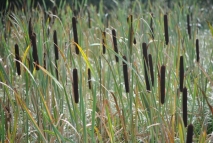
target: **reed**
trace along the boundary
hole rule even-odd
[[[73,69],[73,85],[74,97],[75,103],[78,103],[79,102],[79,98],[78,87],[78,76],[77,69]]]
[[[126,56],[123,56],[123,72],[125,87],[126,93],[129,93],[129,81],[128,78],[129,80],[128,75],[128,70],[127,63],[126,65],[127,60]]]
[[[166,13],[164,16],[164,26],[165,38],[166,44],[167,46],[169,42],[169,38],[168,27],[168,18]]]
[[[148,61],[147,48],[147,44],[146,43],[142,43],[143,52],[144,66],[145,78],[146,88],[149,92],[151,90],[149,82],[148,73]]]
[[[179,71],[179,78],[180,82],[179,80],[180,84],[180,88],[179,86],[181,93],[183,91],[184,77],[184,65],[183,56],[180,56],[180,60]]]
[[[39,67],[35,65],[37,64],[38,66],[39,62],[37,48],[36,39],[36,35],[37,34],[33,33],[31,39],[32,37],[32,43],[33,49],[32,53],[34,61],[34,63],[37,63],[33,65],[36,67],[36,70],[39,70]]]
[[[187,136],[186,143],[192,143],[193,139],[193,125],[191,123],[189,126],[188,124],[187,132]]]
[[[76,26],[77,22],[76,17],[72,17],[72,23],[73,29],[74,41],[77,45],[78,43],[78,39],[77,28],[77,24]],[[76,44],[75,47],[76,54],[79,54],[79,50]]]
[[[161,104],[164,104],[165,100],[165,76],[166,68],[163,64],[163,66],[161,66],[161,70],[160,74],[161,72],[160,79],[160,91],[161,95],[160,93],[161,97]]]
[[[198,63],[200,59],[199,54],[199,39],[196,39],[196,60]]]
[[[16,67],[18,75],[21,75],[21,70],[19,61],[20,63],[21,60],[19,54],[19,48],[17,44],[15,44],[15,55],[16,63]]]
[[[116,33],[115,29],[112,29],[112,35],[114,48],[114,50],[118,55],[118,48],[117,44]],[[119,62],[119,59],[117,55],[115,55],[116,62]]]
[[[187,27],[189,38],[190,40],[191,38],[191,32],[190,21],[190,17],[188,13],[187,16]]]
[[[149,63],[148,63],[150,71],[151,80],[152,84],[153,87],[154,85],[154,72],[153,68],[152,55],[150,53],[148,56]]]
[[[185,86],[183,89],[183,93],[182,97],[183,95],[182,100],[182,106],[183,118],[184,126],[187,127],[187,89]]]

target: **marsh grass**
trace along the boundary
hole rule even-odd
[[[31,10],[27,8],[25,13],[15,10],[13,14],[5,16],[5,23],[11,23],[11,26],[6,24],[5,32],[0,34],[1,45],[4,51],[0,64],[0,142],[82,142],[86,143],[93,142],[144,142],[148,143],[165,142],[171,143],[191,141],[196,142],[210,142],[213,126],[211,122],[212,114],[212,75],[213,67],[211,62],[213,57],[211,33],[203,27],[197,32],[197,22],[195,18],[191,19],[191,39],[189,38],[186,26],[186,19],[188,11],[188,3],[174,4],[172,9],[167,8],[165,12],[161,1],[145,5],[136,0],[129,11],[129,5],[125,2],[119,5],[117,9],[110,11],[106,17],[101,4],[98,14],[93,6],[89,6],[90,13],[85,14],[85,7],[81,7],[81,11],[75,14],[73,9],[64,3],[57,7],[57,12],[47,15],[39,8]],[[192,9],[193,17],[198,17],[203,14],[198,5]],[[187,88],[187,100],[182,96],[180,82]],[[18,52],[13,48],[15,44],[19,45],[19,59],[17,58]],[[17,61],[20,65],[20,76],[17,76]],[[91,28],[89,28],[88,19],[90,15]],[[197,45],[196,39],[199,39],[199,49]],[[55,33],[53,29],[57,29],[57,39]],[[131,20],[126,21],[128,14]],[[0,22],[0,28],[5,27]],[[189,124],[187,129],[186,119]],[[193,124],[193,133],[191,128]]]

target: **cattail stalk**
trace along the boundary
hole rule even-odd
[[[19,48],[17,44],[15,44],[15,52],[16,66],[18,75],[21,75],[21,70],[19,61],[20,63],[21,60],[19,54]]]
[[[151,88],[150,87],[148,75],[148,61],[147,48],[147,44],[146,43],[142,43],[143,52],[144,66],[145,77],[146,87],[146,88],[149,92]]]
[[[165,14],[164,17],[164,27],[165,37],[166,45],[168,45],[169,41],[168,27],[168,21],[167,14]]]
[[[57,33],[55,29],[54,31],[53,38],[54,42],[54,46],[55,56],[55,60],[58,60],[59,59],[58,48],[57,35]]]
[[[149,62],[148,66],[149,64],[150,74],[151,78],[152,86],[154,86],[154,72],[153,68],[152,55],[150,53],[148,57],[149,61]]]
[[[77,29],[76,22],[77,24],[76,17],[73,17],[72,19],[73,31],[74,37],[74,41],[77,45],[78,43],[78,38]],[[79,54],[79,50],[76,44],[75,46],[76,54]]]
[[[88,70],[88,85],[90,90],[92,88],[91,83],[91,71],[89,67]]]
[[[189,38],[190,40],[191,38],[191,32],[190,21],[190,17],[188,13],[187,16],[187,27]]]
[[[106,42],[106,32],[104,30],[102,33],[102,40],[103,54],[107,53],[106,52],[106,46],[105,48]]]
[[[165,76],[166,68],[163,64],[163,66],[161,66],[161,70],[160,81],[160,86],[161,100],[161,104],[164,104],[165,100]]]
[[[112,34],[113,40],[114,50],[118,55],[118,49],[117,44],[116,33],[115,29],[112,29]],[[115,55],[116,62],[119,62],[119,59],[117,55]]]
[[[74,97],[75,103],[78,103],[79,102],[79,98],[78,87],[78,76],[77,69],[74,69],[73,72],[73,83]]]
[[[180,61],[179,70],[179,74],[180,82],[179,80],[180,84],[180,88],[179,86],[181,93],[183,90],[184,76],[184,65],[183,56],[180,56]]]
[[[187,138],[186,143],[192,143],[193,139],[193,126],[194,125],[190,124],[187,129]]]
[[[33,50],[32,54],[33,54],[34,63],[36,63],[38,66],[39,62],[37,48],[36,39],[36,35],[34,32],[32,35],[32,42]],[[36,70],[39,70],[39,67],[34,64],[35,68],[36,66]]]
[[[182,105],[183,117],[183,121],[186,128],[187,126],[187,89],[185,86],[183,89]]]
[[[198,63],[200,59],[199,54],[199,39],[196,39],[196,53],[197,57],[197,61]]]
[[[125,85],[126,93],[129,93],[129,86],[128,73],[128,68],[126,63],[127,61],[127,59],[124,55],[123,57],[123,61],[124,59],[123,64],[123,69],[124,81]],[[124,61],[125,61],[125,62],[124,63]]]

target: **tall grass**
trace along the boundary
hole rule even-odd
[[[186,27],[187,23],[186,19],[189,5],[185,3],[171,5],[171,9],[162,3],[157,1],[146,5],[137,0],[130,5],[125,1],[113,10],[108,11],[108,16],[104,10],[104,5],[100,5],[98,13],[93,5],[85,7],[82,5],[80,11],[75,13],[69,5],[62,4],[45,14],[40,8],[31,9],[27,8],[24,13],[15,9],[13,13],[5,15],[5,23],[0,23],[1,32],[0,37],[0,48],[5,51],[1,53],[0,68],[0,138],[1,142],[91,142],[142,142],[149,143],[164,142],[168,143],[179,142],[212,142],[212,96],[212,75],[213,67],[211,61],[213,56],[211,32],[203,25],[197,34],[197,24],[200,24],[207,24],[203,21],[197,23],[196,18],[190,19],[191,35],[191,40]],[[194,17],[205,16],[199,6],[195,5],[191,11]]]

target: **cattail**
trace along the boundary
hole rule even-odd
[[[149,61],[149,62],[148,66],[149,64],[150,74],[151,78],[152,86],[154,86],[154,72],[153,68],[152,55],[150,53],[148,57]]]
[[[55,67],[56,79],[59,80],[58,73],[58,67],[56,59],[55,62]]]
[[[32,35],[32,39],[33,53],[32,51],[34,62],[37,64],[39,64],[38,55],[36,41],[36,35],[34,32]],[[36,70],[39,70],[39,67],[35,65],[36,66]]]
[[[133,16],[131,15],[130,14],[127,18],[127,23],[130,24],[130,38],[129,36],[130,42],[133,42],[133,44],[136,44],[136,38],[134,37],[133,39],[133,34],[134,36],[132,21],[133,23]]]
[[[161,104],[164,104],[165,100],[165,76],[166,68],[163,64],[163,66],[161,66],[161,70],[160,81],[160,86],[161,100]]]
[[[200,58],[199,55],[199,39],[196,39],[196,51],[197,57],[197,61],[198,63]]]
[[[112,34],[113,40],[114,50],[118,55],[118,49],[117,44],[116,33],[115,29],[112,29]],[[116,62],[119,62],[119,59],[117,55],[115,55]]]
[[[181,93],[183,89],[184,77],[184,65],[183,56],[180,56],[180,63],[179,70],[179,74],[180,82],[179,80],[180,84],[180,88],[179,86]]]
[[[124,59],[123,64],[123,69],[124,81],[125,85],[126,93],[129,93],[129,87],[128,74],[128,68],[126,63],[127,61],[127,59],[124,55],[123,57],[123,61]],[[125,61],[125,62],[124,63],[124,61]]]
[[[107,53],[106,52],[106,46],[105,48],[106,42],[106,32],[104,30],[102,33],[102,40],[103,54]]]
[[[150,30],[152,37],[152,39],[154,39],[154,35],[153,22],[153,13],[151,13],[150,28],[151,32]]]
[[[74,41],[77,45],[78,44],[78,40],[77,29],[76,22],[77,24],[76,17],[73,17],[72,19],[73,31],[74,37]],[[75,46],[76,54],[79,54],[79,50],[77,46],[78,45]]]
[[[30,17],[28,28],[28,33],[30,40],[31,43],[32,41],[33,30],[32,26],[31,19]]]
[[[45,66],[43,66],[45,70],[46,68],[46,53],[44,53],[43,56],[43,65]]]
[[[136,44],[136,38],[134,36],[133,44]]]
[[[52,9],[52,11],[53,15],[57,15],[57,7],[55,5]],[[54,25],[55,17],[55,16],[53,16],[53,23]]]
[[[73,83],[74,95],[75,103],[78,103],[79,102],[79,98],[78,87],[78,78],[77,69],[74,69],[73,72]]]
[[[53,38],[54,42],[54,46],[55,56],[55,60],[58,60],[59,59],[58,48],[57,35],[57,33],[55,29],[54,31]]]
[[[191,32],[190,21],[190,17],[188,13],[187,16],[187,27],[189,38],[190,40],[191,38]]]
[[[16,66],[18,75],[21,75],[21,70],[19,61],[20,63],[21,60],[19,54],[19,48],[17,44],[15,44],[15,52]]]
[[[183,89],[183,93],[182,97],[183,95],[182,100],[182,105],[183,117],[183,121],[186,128],[187,126],[187,89],[185,86]]]
[[[88,19],[88,25],[90,29],[91,27],[91,18],[89,9],[87,9]]]
[[[150,87],[148,75],[148,61],[147,48],[147,44],[146,43],[142,43],[143,52],[144,64],[145,76],[146,88],[149,92],[150,91]]]
[[[88,69],[88,81],[89,89],[93,88],[91,86],[91,71],[89,67]]]
[[[168,20],[167,15],[168,14],[164,15],[164,25],[165,37],[166,45],[168,45],[169,41],[168,27]]]
[[[186,143],[192,143],[193,137],[193,126],[194,125],[190,124],[187,129],[187,138]]]

